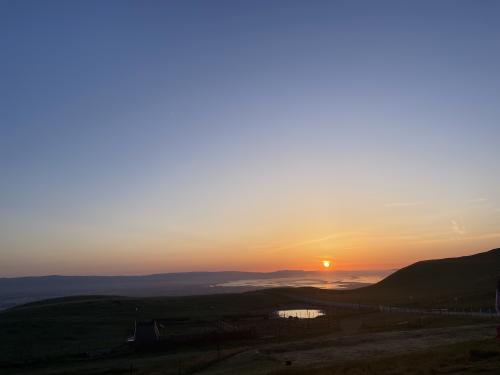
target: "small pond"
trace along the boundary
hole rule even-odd
[[[281,318],[288,318],[309,319],[316,318],[324,315],[324,311],[317,309],[291,309],[289,310],[280,310],[276,311],[276,314]]]

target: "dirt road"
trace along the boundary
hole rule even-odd
[[[390,332],[372,333],[340,337],[326,336],[318,338],[280,344],[269,344],[256,349],[245,351],[205,369],[202,374],[218,375],[229,374],[233,375],[264,374],[281,369],[285,369],[285,362],[290,360],[293,367],[309,365],[313,366],[326,365],[335,361],[387,356],[424,350],[435,347],[460,342],[494,337],[496,325],[489,324],[465,326]]]

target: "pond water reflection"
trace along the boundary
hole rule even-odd
[[[318,309],[291,309],[289,310],[279,310],[276,312],[279,317],[284,318],[310,319],[325,315],[323,311]]]

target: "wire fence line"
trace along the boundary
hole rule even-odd
[[[448,308],[416,308],[395,306],[378,304],[379,305],[347,302],[327,301],[293,295],[285,295],[288,297],[304,303],[315,304],[313,305],[323,306],[369,310],[390,313],[406,313],[432,315],[466,316],[485,318],[498,318],[500,315],[493,309],[483,309],[473,310],[472,308],[468,309]]]

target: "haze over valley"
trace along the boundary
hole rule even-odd
[[[199,272],[160,274],[140,276],[54,276],[11,278],[0,278],[0,309],[43,299],[79,295],[159,296],[199,295],[218,293],[229,293],[242,292],[273,287],[315,287],[329,289],[348,289],[363,286],[379,281],[391,271],[337,271],[333,272],[317,271],[302,271],[279,271],[266,273],[229,271],[225,272]]]

